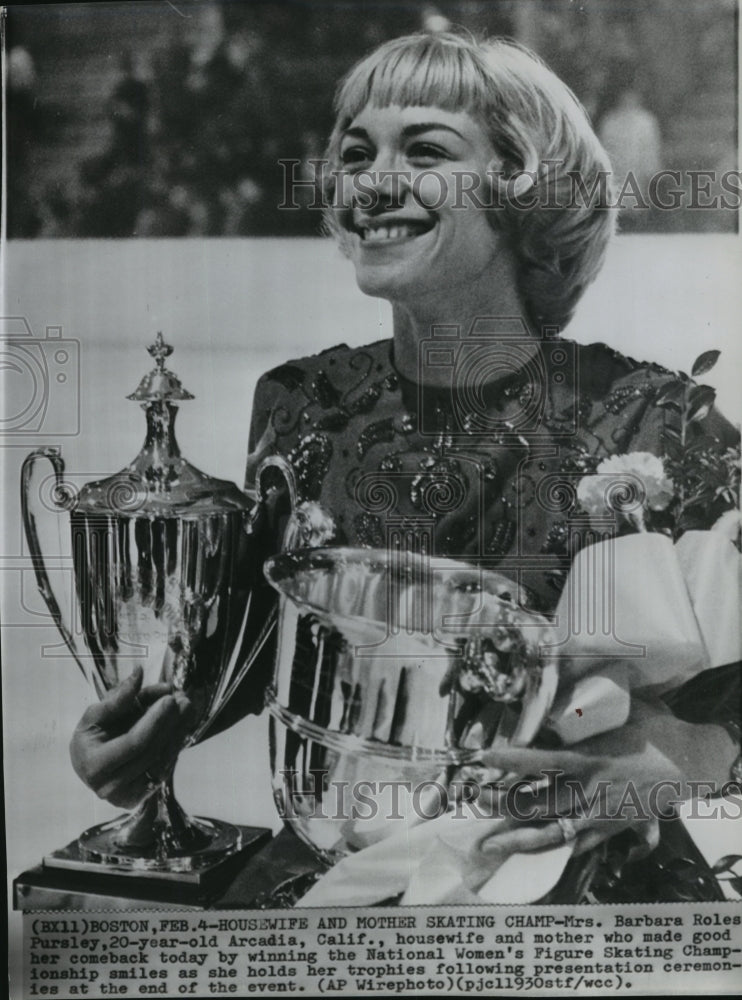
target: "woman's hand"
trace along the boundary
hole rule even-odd
[[[132,808],[141,800],[151,785],[166,774],[182,745],[192,719],[191,703],[182,692],[173,692],[168,684],[157,684],[142,688],[143,671],[139,667],[103,699],[87,708],[73,734],[70,746],[70,755],[75,772],[99,797],[121,807]]]
[[[534,784],[525,781],[508,793],[505,821],[493,836],[483,836],[478,845],[480,852],[500,854],[506,837],[508,852],[544,850],[574,839],[574,853],[583,853],[622,830],[632,829],[650,846],[656,845],[657,819],[673,816],[673,806],[686,799],[718,791],[726,781],[736,748],[720,726],[688,723],[676,718],[667,708],[635,699],[629,721],[621,728],[584,741],[569,749],[545,750],[507,747],[490,750],[484,753],[481,764],[534,779]]]

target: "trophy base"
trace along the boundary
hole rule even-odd
[[[217,820],[202,818],[188,818],[174,831],[168,826],[162,827],[154,843],[149,836],[145,845],[138,844],[132,836],[132,819],[128,815],[86,830],[78,840],[78,851],[83,862],[118,871],[132,871],[156,878],[175,876],[182,880],[199,881],[199,872],[210,870],[224,859],[241,849],[242,832],[237,826]]]
[[[222,896],[253,855],[265,847],[271,841],[271,832],[268,828],[239,826],[241,845],[239,849],[201,869],[185,872],[142,870],[88,861],[80,850],[79,841],[75,841],[45,857],[42,865],[23,873],[14,883],[15,908],[26,911],[45,909],[93,910],[120,909],[206,909]]]
[[[171,881],[200,885],[218,868],[243,849],[244,828],[217,820],[202,818],[189,818],[185,843],[181,833],[177,852],[163,853],[168,844],[160,842],[148,849],[125,842],[122,835],[128,831],[129,817],[125,816],[86,830],[76,841],[44,858],[44,867],[111,874],[124,877],[129,876],[151,880]]]
[[[202,887],[170,880],[147,879],[139,873],[101,873],[100,866],[81,866],[79,870],[68,870],[40,865],[19,875],[13,882],[13,906],[26,913],[42,911],[104,911],[241,909],[292,906],[324,869],[313,851],[286,826],[273,838],[269,829],[241,827],[245,846],[239,854],[232,855],[218,871],[213,883],[208,878]],[[69,852],[73,857],[78,849],[76,840],[57,855]]]

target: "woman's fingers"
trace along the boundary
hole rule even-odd
[[[132,809],[140,803],[152,786],[148,778],[143,774],[126,783],[112,782],[98,790],[99,797],[117,807],[128,809]]]
[[[496,833],[483,839],[480,843],[479,848],[482,853],[490,856],[500,854],[507,856],[513,853],[521,852],[538,851],[561,845],[565,842],[563,834],[558,824],[554,822],[535,825],[518,824],[514,826],[509,825]]]
[[[544,750],[516,747],[507,745],[486,751],[481,756],[481,762],[484,767],[502,769],[526,776],[537,776],[542,773],[547,774],[557,771],[576,773],[592,770],[595,762],[592,756],[574,751],[548,749]]]
[[[514,852],[542,851],[573,842],[575,853],[581,853],[627,828],[635,828],[641,836],[646,835],[651,817],[651,800],[644,782],[628,783],[625,777],[618,778],[611,763],[599,758],[587,759],[570,751],[554,753],[508,748],[504,754],[497,750],[485,755],[484,765],[494,761],[534,777],[522,780],[508,779],[478,786],[475,796],[468,793],[465,797],[472,815],[479,817],[499,819],[496,828],[483,834],[478,845],[481,854],[505,857]]]
[[[172,744],[171,734],[177,732],[183,737],[193,714],[193,705],[183,692],[175,692],[156,701],[132,727],[129,731],[111,742],[115,744],[122,754],[131,757],[143,752],[148,747],[167,746]]]
[[[111,728],[101,725],[101,712],[86,712],[73,735],[70,751],[74,769],[86,784],[102,797],[117,804],[124,804],[122,794],[129,800],[137,793],[141,798],[150,779],[144,772],[152,770],[152,777],[158,777],[157,771],[172,760],[180,747],[192,723],[192,705],[183,693],[161,694],[156,686],[147,690],[147,698],[157,698],[141,714],[142,704],[136,711],[134,725],[121,732],[122,719],[135,708],[133,696],[137,691],[137,681],[134,677],[113,691],[114,698],[106,699],[102,718]],[[135,790],[129,787],[136,781]]]
[[[153,784],[161,780],[168,772],[176,755],[183,743],[187,730],[176,698],[168,696],[153,705],[126,736],[109,742],[105,749],[105,754],[99,763],[100,784],[93,788],[99,797],[115,805],[130,808],[138,804]],[[176,702],[175,712],[172,707],[172,702]]]
[[[152,705],[147,710],[127,732],[108,741],[100,747],[99,766],[106,771],[113,772],[130,762],[141,760],[155,760],[161,753],[163,749],[171,748],[176,751],[185,733],[185,723],[190,705],[187,698],[181,693],[162,697]]]
[[[182,745],[185,734],[181,726],[164,733],[160,742],[155,744],[150,743],[136,756],[128,760],[111,773],[95,791],[99,797],[117,806],[129,808],[136,806],[149,791],[166,776],[172,767],[173,759]]]
[[[160,698],[166,695],[174,693],[171,684],[162,682],[141,688],[136,699],[137,707],[143,711]]]
[[[162,700],[144,715],[126,736],[111,741],[107,744],[101,766],[107,771],[108,783],[122,786],[143,775],[147,781],[158,781],[164,776],[174,758],[181,748],[188,730],[188,711],[184,715],[178,704],[179,698],[175,696],[177,715],[173,713],[166,699]],[[101,786],[99,793],[106,797]]]
[[[580,854],[602,843],[616,834],[632,828],[651,848],[652,827],[657,825],[648,803],[632,799],[631,809],[622,808],[621,783],[606,782],[604,786],[605,795],[601,796],[597,785],[587,784],[585,788],[585,802],[576,801],[572,794],[552,783],[546,786],[542,783],[531,793],[526,786],[509,794],[501,789],[498,798],[496,789],[491,790],[488,798],[484,792],[489,815],[502,817],[496,829],[482,837],[479,847],[483,854],[507,856],[512,853],[545,850],[573,842],[575,854]]]
[[[141,666],[137,666],[128,677],[116,687],[106,694],[104,698],[88,707],[82,717],[81,724],[89,727],[98,726],[105,729],[135,713],[137,709],[137,699],[142,685],[143,673]]]
[[[538,824],[510,823],[505,822],[498,831],[483,838],[478,847],[484,856],[502,855],[507,857],[514,853],[526,853],[556,848],[568,843],[574,843],[574,854],[581,854],[599,845],[612,836],[629,828],[637,828],[641,836],[641,828],[646,826],[645,820],[641,823],[580,817],[564,817]]]
[[[96,725],[103,729],[111,729],[118,723],[126,721],[134,716],[140,716],[151,705],[164,696],[172,693],[172,685],[162,682],[142,687],[143,673],[141,666],[137,666],[130,675],[108,693],[100,701],[90,705],[84,714],[83,719],[88,725]]]

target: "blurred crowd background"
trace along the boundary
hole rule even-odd
[[[585,106],[612,157],[618,177],[631,169],[640,184],[660,168],[682,171],[681,187],[690,188],[689,170],[738,170],[736,125],[737,3],[733,0],[463,0],[456,2],[270,2],[168,0],[148,2],[10,6],[7,21],[7,233],[15,238],[313,235],[319,231],[320,212],[282,209],[284,172],[279,160],[299,159],[295,177],[315,175],[310,160],[321,157],[332,120],[331,101],[336,81],[361,56],[385,39],[416,30],[444,30],[450,26],[514,37],[535,49],[572,87]],[[636,210],[630,197],[620,223],[625,231],[736,231],[736,213],[727,209]]]

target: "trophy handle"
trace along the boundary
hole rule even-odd
[[[70,628],[65,623],[59,603],[51,585],[41,550],[36,523],[36,515],[32,508],[31,488],[31,480],[37,460],[46,459],[52,464],[55,476],[55,484],[52,496],[55,505],[60,513],[69,509],[69,498],[63,479],[65,467],[58,447],[48,447],[39,449],[29,454],[24,460],[21,471],[21,509],[24,528],[39,591],[58,629],[84,676],[89,679],[81,659]]]
[[[298,504],[298,498],[295,474],[290,463],[282,455],[271,455],[263,460],[256,471],[256,483],[257,503],[255,509],[255,518],[260,505],[267,501],[270,491],[278,488],[275,483],[270,482],[271,474],[276,472],[282,481],[280,485],[287,494],[289,506],[289,522],[294,518]],[[285,538],[285,532],[281,543],[283,549]]]
[[[272,455],[263,460],[257,470],[255,478],[255,504],[246,524],[248,534],[253,533],[261,511],[272,491],[284,492],[288,501],[287,517],[281,536],[282,551],[292,545],[296,537],[298,498],[295,475],[292,466],[282,455]],[[187,745],[195,745],[200,741],[229,702],[249,671],[276,627],[278,615],[275,605],[266,618],[255,641],[251,646],[247,655],[217,695],[212,710],[189,738]],[[243,631],[246,627],[249,615],[249,604],[243,620]],[[236,645],[237,650],[241,649],[242,639]]]
[[[265,459],[258,468],[256,479],[258,506],[268,499],[269,490],[277,488],[267,480],[269,472],[275,470],[282,476],[284,491],[288,495],[289,505],[288,515],[281,536],[280,552],[300,548],[315,548],[323,546],[334,536],[336,528],[334,521],[316,502],[310,501],[299,502],[294,470],[290,464],[283,456],[275,455]]]

